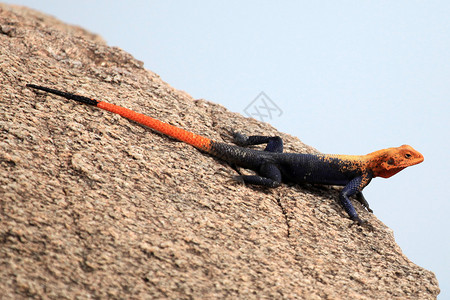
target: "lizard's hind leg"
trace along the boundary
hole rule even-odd
[[[271,164],[263,164],[260,169],[257,175],[246,175],[236,176],[235,179],[241,181],[245,183],[263,186],[273,188],[277,187],[281,184],[282,178],[281,172],[275,165]]]
[[[283,151],[283,143],[282,139],[278,136],[272,136],[274,137],[266,136],[248,136],[234,131],[233,136],[235,144],[242,146],[246,146],[264,144],[268,144],[264,150],[269,152],[282,153]]]

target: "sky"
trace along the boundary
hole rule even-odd
[[[377,217],[394,231],[395,238],[405,255],[415,263],[436,273],[441,289],[440,299],[450,299],[450,202],[446,186],[449,182],[450,159],[446,156],[450,153],[449,131],[450,124],[450,1],[228,1],[86,1],[17,0],[6,2],[31,7],[101,35],[110,46],[118,46],[144,62],[144,67],[153,71],[175,88],[185,91],[197,99],[201,98],[223,105],[232,111],[264,120],[283,132],[293,135],[324,153],[351,154],[364,154],[384,148],[409,144],[424,154],[425,161],[388,179],[374,179],[364,193]]]

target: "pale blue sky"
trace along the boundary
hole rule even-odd
[[[132,54],[174,87],[184,90],[196,98],[203,98],[223,105],[233,111],[243,113],[246,106],[263,90],[283,111],[282,116],[274,116],[269,122],[281,131],[294,135],[325,153],[364,154],[382,148],[410,144],[425,155],[425,163],[408,169],[389,179],[374,179],[364,192],[377,217],[394,230],[396,240],[406,255],[415,263],[435,272],[440,283],[442,299],[450,299],[450,203],[446,186],[449,182],[450,76],[450,1],[268,1],[49,1],[7,1],[32,7],[72,24],[76,24],[99,34],[112,46],[118,46]]]

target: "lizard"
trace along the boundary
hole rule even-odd
[[[276,189],[282,183],[308,183],[338,186],[344,186],[339,193],[339,201],[349,216],[351,220],[360,225],[367,222],[359,217],[350,199],[353,195],[371,214],[373,212],[361,191],[376,177],[389,178],[406,168],[423,162],[424,158],[422,154],[408,145],[383,149],[364,155],[307,154],[303,153],[283,153],[283,140],[278,136],[249,136],[233,131],[235,145],[219,142],[158,120],[154,118],[114,104],[42,86],[27,83],[27,87],[58,95],[70,100],[74,100],[86,104],[114,113],[148,127],[160,133],[186,143],[198,149],[224,161],[235,167],[239,167],[255,171],[256,175],[239,175],[234,178],[247,183]],[[247,146],[266,144],[265,150],[252,149]]]

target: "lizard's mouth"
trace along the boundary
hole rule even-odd
[[[407,161],[403,163],[392,167],[393,169],[400,168],[404,169],[405,168],[409,166],[412,166],[420,163],[424,161],[424,157],[422,155],[420,156],[415,158]]]
[[[424,156],[423,155],[419,155],[421,156],[414,161],[417,161],[413,164],[417,164],[420,163],[424,161]]]

